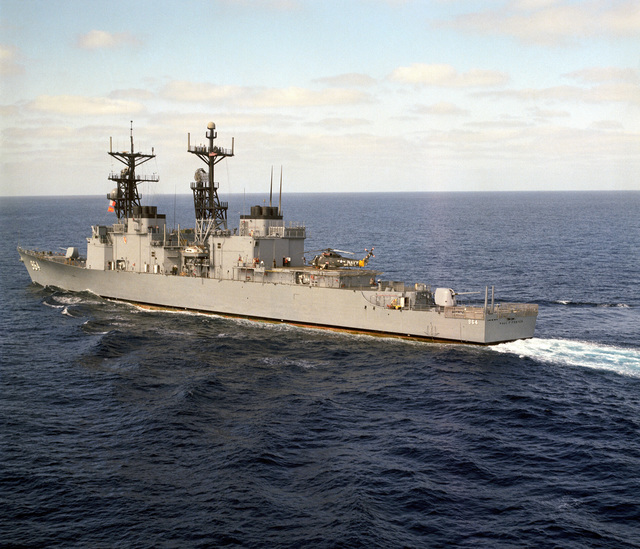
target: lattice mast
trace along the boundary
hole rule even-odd
[[[214,122],[209,122],[207,129],[208,146],[202,145],[192,147],[190,143],[190,134],[188,134],[188,152],[195,154],[208,166],[208,172],[201,168],[197,170],[194,177],[195,181],[189,185],[193,191],[196,223],[195,231],[196,243],[204,244],[210,232],[220,229],[227,230],[227,218],[228,202],[220,202],[217,191],[219,185],[214,179],[214,166],[225,158],[234,156],[234,141],[232,137],[232,148],[228,150],[214,145],[214,141],[217,136]]]
[[[130,141],[130,152],[125,151],[121,152],[113,152],[112,147],[112,140],[110,137],[110,150],[108,154],[122,163],[126,166],[119,173],[111,172],[108,179],[117,182],[117,188],[107,195],[109,199],[113,201],[113,208],[117,216],[118,220],[124,220],[133,217],[133,206],[140,206],[140,197],[137,186],[141,182],[155,182],[159,181],[159,176],[155,174],[148,176],[141,176],[136,174],[137,167],[155,157],[152,150],[152,154],[134,153],[133,129],[131,120]]]

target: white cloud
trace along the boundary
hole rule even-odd
[[[195,82],[181,81],[172,81],[163,88],[161,94],[164,98],[175,101],[188,102],[222,102],[229,101],[245,93],[243,88],[236,86],[231,86],[227,85],[221,86],[212,84]]]
[[[374,86],[378,81],[369,75],[358,73],[348,73],[331,77],[327,77],[315,79],[315,82],[341,87],[369,87]]]
[[[629,68],[607,67],[593,67],[565,74],[565,77],[584,83],[620,82],[623,83],[636,83],[640,82],[640,75],[638,70]]]
[[[509,98],[524,101],[572,102],[579,101],[589,103],[617,103],[640,104],[640,86],[626,83],[611,84],[595,86],[590,88],[583,88],[575,86],[559,86],[538,89],[502,90],[496,91],[478,92],[474,95],[501,99]]]
[[[530,109],[531,115],[536,119],[540,120],[544,120],[554,118],[567,118],[571,116],[568,111],[552,110],[546,109],[542,109],[535,107]]]
[[[622,125],[619,121],[603,120],[599,120],[601,121],[596,121],[591,124],[591,128],[598,130],[608,131],[611,130],[616,131],[624,129]]]
[[[490,124],[476,124],[474,130],[441,132],[434,132],[428,135],[425,146],[433,147],[446,145],[458,155],[469,155],[477,159],[489,153],[510,158],[514,161],[525,158],[537,162],[561,161],[575,166],[577,172],[587,164],[596,164],[609,165],[615,159],[626,158],[636,163],[640,149],[640,137],[638,133],[627,132],[608,126],[606,132],[600,128],[578,129],[552,125],[539,126],[521,125],[501,125]]]
[[[360,91],[338,88],[334,88],[318,91],[298,87],[278,88],[255,88],[232,86],[220,86],[212,84],[182,81],[175,81],[170,83],[162,90],[161,95],[167,99],[184,102],[213,102],[231,104],[239,106],[258,108],[291,107],[303,107],[337,105],[345,105],[371,102],[370,96]]]
[[[89,97],[73,95],[63,95],[57,96],[41,95],[26,105],[28,110],[52,114],[61,114],[71,116],[88,116],[122,114],[137,114],[145,111],[144,107],[140,103],[100,97]]]
[[[502,118],[504,119],[489,120],[472,122],[465,123],[465,127],[470,127],[479,128],[484,130],[489,129],[493,129],[504,130],[516,128],[523,128],[533,125],[522,120]]]
[[[0,116],[6,116],[6,117],[19,115],[20,111],[19,107],[16,105],[0,105]]]
[[[413,111],[419,114],[453,116],[469,114],[469,110],[463,109],[452,103],[443,101],[430,105],[418,105]]]
[[[136,45],[140,43],[138,39],[126,32],[120,33],[111,33],[100,30],[92,30],[87,33],[78,36],[76,44],[78,48],[91,50],[100,49],[112,49],[128,45]]]
[[[371,122],[363,118],[337,118],[327,118],[306,124],[310,126],[317,126],[327,128],[327,132],[336,129],[351,128],[361,126],[366,126],[371,124]]]
[[[260,91],[247,100],[247,105],[257,107],[303,107],[337,105],[349,105],[369,102],[371,100],[368,95],[358,91],[338,88],[334,88],[318,91],[297,87],[287,87],[289,88],[269,89]]]
[[[634,84],[621,83],[597,86],[584,91],[584,101],[589,102],[601,103],[612,102],[617,102],[640,105],[640,86]]]
[[[613,38],[625,36],[637,36],[640,31],[640,4],[635,0],[612,1],[608,0],[589,0],[580,2],[544,0],[522,0],[508,3],[496,10],[464,14],[443,25],[463,30],[495,35],[509,35],[524,42],[551,45],[563,44],[597,36]]]
[[[507,74],[497,71],[477,69],[473,69],[465,73],[458,73],[451,65],[415,63],[409,66],[396,68],[389,76],[390,80],[408,84],[443,87],[485,87],[500,86],[506,84],[509,78]]]
[[[115,90],[110,93],[108,97],[115,99],[127,99],[142,100],[140,101],[151,99],[155,97],[153,93],[149,91],[144,89],[134,88],[125,89]]]
[[[167,135],[169,128],[174,129],[180,136],[184,132],[190,132],[194,135],[205,135],[207,122],[213,121],[219,129],[234,131],[250,129],[254,132],[256,128],[289,127],[298,122],[297,118],[279,113],[273,115],[264,113],[233,112],[221,112],[216,109],[213,115],[210,111],[207,115],[200,111],[183,112],[163,110],[150,115],[150,119],[161,131],[162,135]]]
[[[301,10],[302,6],[299,0],[262,0],[256,3],[255,0],[221,0],[220,3],[233,7],[239,6],[248,8],[252,10],[260,9],[278,12],[288,12]]]
[[[18,62],[19,56],[17,49],[11,46],[4,45],[0,45],[0,76],[7,76],[20,74],[24,72],[24,67]]]
[[[512,2],[513,6],[518,8],[522,10],[532,10],[544,8],[556,5],[561,2],[559,0],[517,0]]]

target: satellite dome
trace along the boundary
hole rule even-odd
[[[207,126],[208,129],[215,129],[215,123],[213,122],[209,122]]]

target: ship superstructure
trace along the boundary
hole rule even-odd
[[[217,146],[215,124],[209,123],[206,134],[208,144],[193,146],[189,135],[187,150],[201,159],[209,169],[198,168],[191,186],[193,191],[196,226],[194,231],[168,230],[165,215],[158,213],[155,206],[141,206],[136,183],[157,179],[137,175],[134,169],[154,156],[135,153],[132,133],[130,152],[108,153],[126,165],[118,176],[109,176],[119,184],[108,196],[117,218],[114,225],[94,225],[87,240],[86,258],[79,257],[74,247],[64,255],[18,249],[34,283],[75,291],[90,291],[104,297],[160,308],[183,309],[345,331],[428,340],[488,344],[533,337],[538,309],[536,304],[495,303],[493,289],[484,288],[484,303],[476,306],[464,306],[458,303],[456,292],[449,288],[432,289],[424,283],[408,283],[382,280],[380,272],[366,268],[374,250],[366,250],[362,258],[342,256],[344,252],[333,249],[321,250],[307,262],[304,247],[306,229],[305,225],[284,222],[281,205],[272,206],[272,189],[268,205],[250,207],[250,213],[241,215],[238,228],[228,229],[227,203],[219,200],[213,169],[220,160],[234,156],[234,144],[230,150]]]

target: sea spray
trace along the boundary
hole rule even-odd
[[[640,350],[577,340],[533,338],[529,340],[517,341],[498,345],[491,348],[499,352],[515,354],[543,362],[591,368],[614,371],[620,374],[635,377],[640,377]]]

